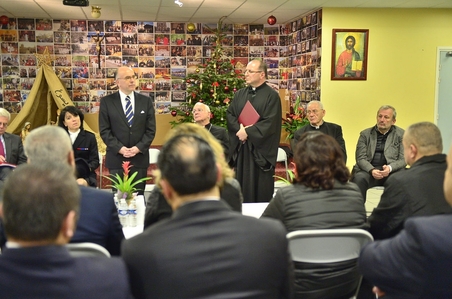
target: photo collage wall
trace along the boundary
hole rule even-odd
[[[1,66],[0,71],[0,105],[13,113],[18,113],[27,99],[36,77],[37,69],[37,60],[35,54],[43,54],[46,49],[50,54],[53,61],[52,67],[65,86],[76,106],[86,113],[97,113],[101,97],[116,91],[115,77],[117,68],[121,66],[128,66],[133,68],[137,76],[137,92],[154,96],[157,114],[169,113],[170,105],[177,105],[186,99],[186,87],[185,76],[193,72],[212,55],[215,45],[215,36],[212,31],[216,24],[159,22],[145,21],[137,22],[75,20],[26,19],[9,19],[9,24],[0,25]],[[268,64],[268,82],[274,89],[289,89],[292,101],[298,97],[305,102],[320,98],[321,23],[323,11],[320,10],[301,17],[297,20],[283,25],[251,24],[228,24],[224,30],[226,38],[222,40],[224,53],[237,61],[236,68],[244,70],[249,61],[257,58],[262,59]]]

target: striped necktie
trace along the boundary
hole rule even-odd
[[[133,123],[133,119],[134,115],[131,103],[130,97],[128,95],[126,98],[126,112],[125,112],[128,123],[130,127],[131,127]]]

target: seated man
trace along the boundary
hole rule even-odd
[[[126,268],[122,260],[115,258],[75,258],[70,255],[68,249],[64,246],[74,234],[79,207],[80,191],[74,177],[73,169],[66,164],[58,163],[38,163],[20,166],[11,174],[5,184],[0,214],[3,218],[8,242],[0,257],[0,298],[118,298],[131,298],[130,290]]]
[[[101,245],[109,251],[111,255],[120,255],[120,247],[124,236],[112,195],[110,192],[100,190],[90,187],[79,186],[80,190],[82,194],[80,206],[80,216],[75,233],[70,243],[91,242]],[[60,127],[47,125],[37,128],[30,132],[25,141],[24,147],[29,163],[34,164],[55,162],[53,163],[69,164],[74,170],[74,180],[76,180],[75,175],[75,168],[74,155],[70,138],[66,131]]]
[[[27,158],[24,153],[22,141],[18,135],[12,134],[6,132],[11,117],[9,112],[5,108],[0,108],[0,164],[6,163],[9,164],[18,165],[26,162]],[[0,192],[3,187],[4,182],[13,169],[13,167],[5,166],[0,168]]]
[[[452,264],[452,215],[442,215],[419,217],[414,217],[407,220],[403,229],[395,238],[370,243],[362,249],[359,260],[360,273],[375,286],[374,291],[380,297],[386,293],[388,298],[452,298],[452,276],[449,275]],[[447,169],[445,173],[443,188],[446,200],[452,205],[452,146],[447,157]]]
[[[285,229],[280,222],[270,219],[257,219],[234,212],[224,203],[220,201],[218,183],[221,178],[221,169],[216,162],[215,155],[207,142],[194,135],[177,135],[165,143],[158,158],[158,166],[161,173],[160,184],[164,195],[174,211],[172,217],[146,229],[144,233],[123,242],[122,255],[127,265],[131,279],[132,292],[136,298],[165,299],[206,298],[291,298],[292,266],[289,255]]]
[[[366,202],[366,194],[368,189],[375,186],[383,186],[388,176],[406,166],[402,141],[404,130],[394,125],[396,121],[396,111],[394,107],[386,105],[379,108],[377,115],[377,124],[373,127],[361,131],[357,144],[356,151],[356,164],[353,169],[352,174],[352,182],[356,183],[360,189],[364,199]]]
[[[412,166],[408,169],[403,169],[388,177],[385,183],[385,188],[378,205],[367,220],[370,225],[370,231],[375,239],[381,239],[393,237],[401,231],[405,220],[413,216],[422,216],[448,213],[452,213],[452,208],[445,199],[442,187],[446,166],[446,155],[442,154],[443,148],[441,134],[437,126],[428,122],[422,122],[411,125],[405,132],[403,139],[404,157],[407,164]]]
[[[193,110],[193,117],[195,122],[200,125],[205,127],[221,144],[224,150],[225,158],[227,158],[229,153],[229,137],[226,129],[222,127],[214,125],[210,123],[210,118],[211,114],[209,106],[205,104],[199,102],[194,105]]]
[[[340,146],[343,153],[345,164],[347,160],[347,155],[346,151],[345,142],[343,138],[342,129],[339,125],[332,123],[325,122],[323,118],[326,112],[323,107],[323,104],[319,101],[315,100],[309,102],[306,107],[306,114],[309,120],[310,124],[303,127],[298,130],[294,133],[294,138],[291,142],[292,152],[295,148],[295,144],[299,141],[302,134],[309,131],[319,131],[328,135],[336,139]]]

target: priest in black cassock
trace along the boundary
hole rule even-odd
[[[246,66],[245,79],[248,86],[237,91],[227,111],[228,130],[230,143],[230,150],[229,163],[235,170],[237,179],[241,184],[244,202],[269,202],[272,198],[274,191],[274,176],[281,131],[281,105],[278,93],[266,84],[267,74],[267,67],[265,63],[259,60],[253,60]],[[251,125],[245,126],[239,122],[239,118],[248,117],[248,115],[240,117],[244,106],[249,101],[259,115],[258,121]]]
[[[228,134],[225,128],[211,124],[210,121],[211,114],[209,106],[203,103],[199,102],[194,105],[192,113],[194,120],[197,124],[205,127],[221,144],[223,148],[225,156],[225,159],[227,159],[229,152],[229,139]]]

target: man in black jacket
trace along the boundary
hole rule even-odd
[[[443,188],[444,175],[447,166],[446,155],[442,154],[442,143],[441,134],[437,126],[429,122],[421,122],[412,125],[406,130],[403,137],[404,155],[406,163],[412,167],[408,169],[403,169],[388,177],[384,185],[385,189],[377,206],[368,219],[370,226],[370,231],[375,239],[386,239],[394,236],[402,230],[406,219],[413,216],[422,216],[452,213],[452,209],[445,199]]]

